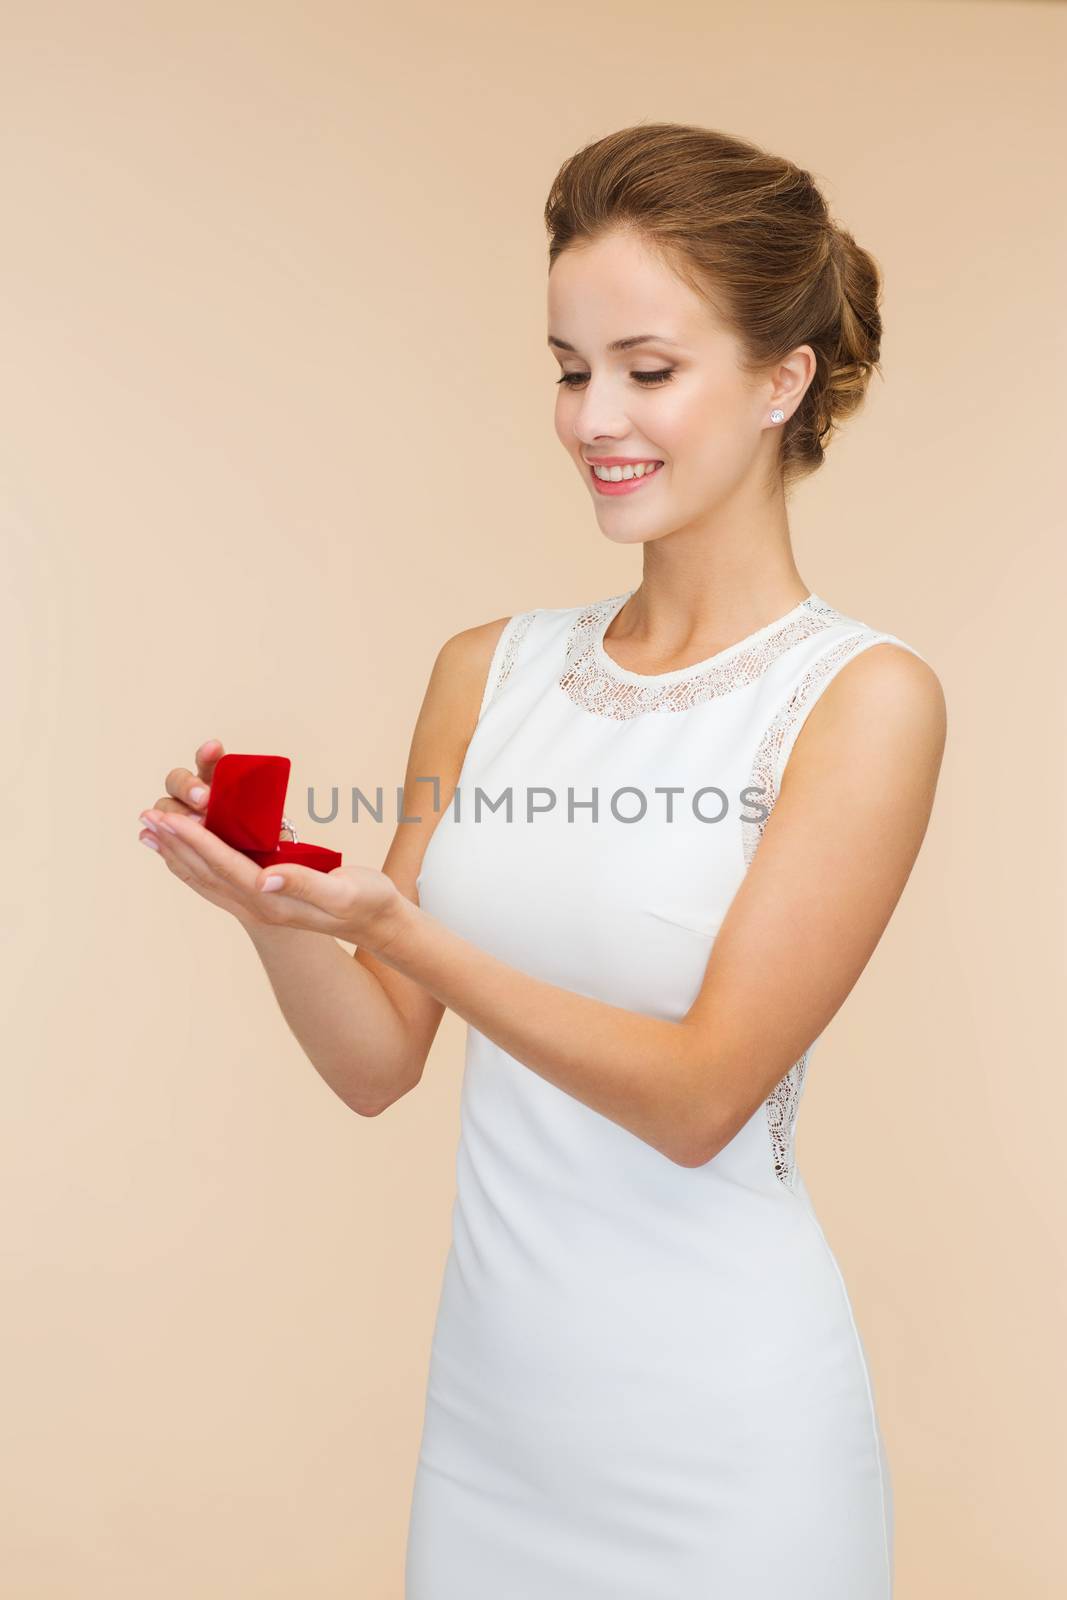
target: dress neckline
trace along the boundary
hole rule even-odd
[[[681,668],[664,673],[651,674],[637,673],[618,664],[603,649],[603,640],[610,623],[636,591],[636,587],[605,603],[605,612],[591,639],[592,653],[600,669],[611,677],[632,684],[656,686],[677,683],[728,660],[736,654],[787,628],[804,613],[825,604],[812,592],[782,615],[741,639],[706,658]]]

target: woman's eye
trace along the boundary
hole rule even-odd
[[[634,371],[629,375],[644,386],[652,386],[664,383],[672,378],[675,369],[670,367],[651,371]],[[590,375],[586,373],[565,373],[557,380],[558,384],[570,387],[575,387],[587,381]]]

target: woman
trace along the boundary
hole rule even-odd
[[[893,1588],[893,1492],[864,1352],[845,1287],[795,1162],[795,1118],[812,1047],[867,964],[908,878],[927,826],[945,741],[945,705],[938,677],[913,647],[842,612],[807,588],[795,565],[785,504],[790,485],[819,466],[833,425],[857,408],[880,350],[875,261],[832,221],[809,174],[744,142],[701,128],[654,123],[613,133],[566,161],[549,194],[549,346],[560,366],[555,430],[583,480],[605,537],[644,549],[641,585],[592,604],[530,610],[457,633],[439,652],[413,737],[404,809],[422,820],[399,826],[383,868],[261,870],[198,825],[219,747],[212,740],[143,819],[172,871],[247,927],[290,1024],[317,1068],[354,1110],[373,1116],[417,1085],[445,1005],[469,1021],[453,1230],[435,1331],[407,1554],[407,1600],[886,1600]],[[429,810],[429,776],[441,779],[439,808]]]

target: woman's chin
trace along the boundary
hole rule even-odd
[[[626,527],[621,525],[610,525],[616,520],[609,517],[600,523],[600,529],[605,539],[614,544],[624,546],[641,545],[657,539],[665,535],[668,530],[659,527],[645,528]]]

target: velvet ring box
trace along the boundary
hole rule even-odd
[[[206,828],[261,867],[291,862],[327,873],[342,864],[342,853],[327,848],[295,841],[295,830],[282,815],[292,762],[285,756],[227,753],[218,758],[210,785],[204,823]],[[294,833],[293,841],[279,839],[282,825]]]

